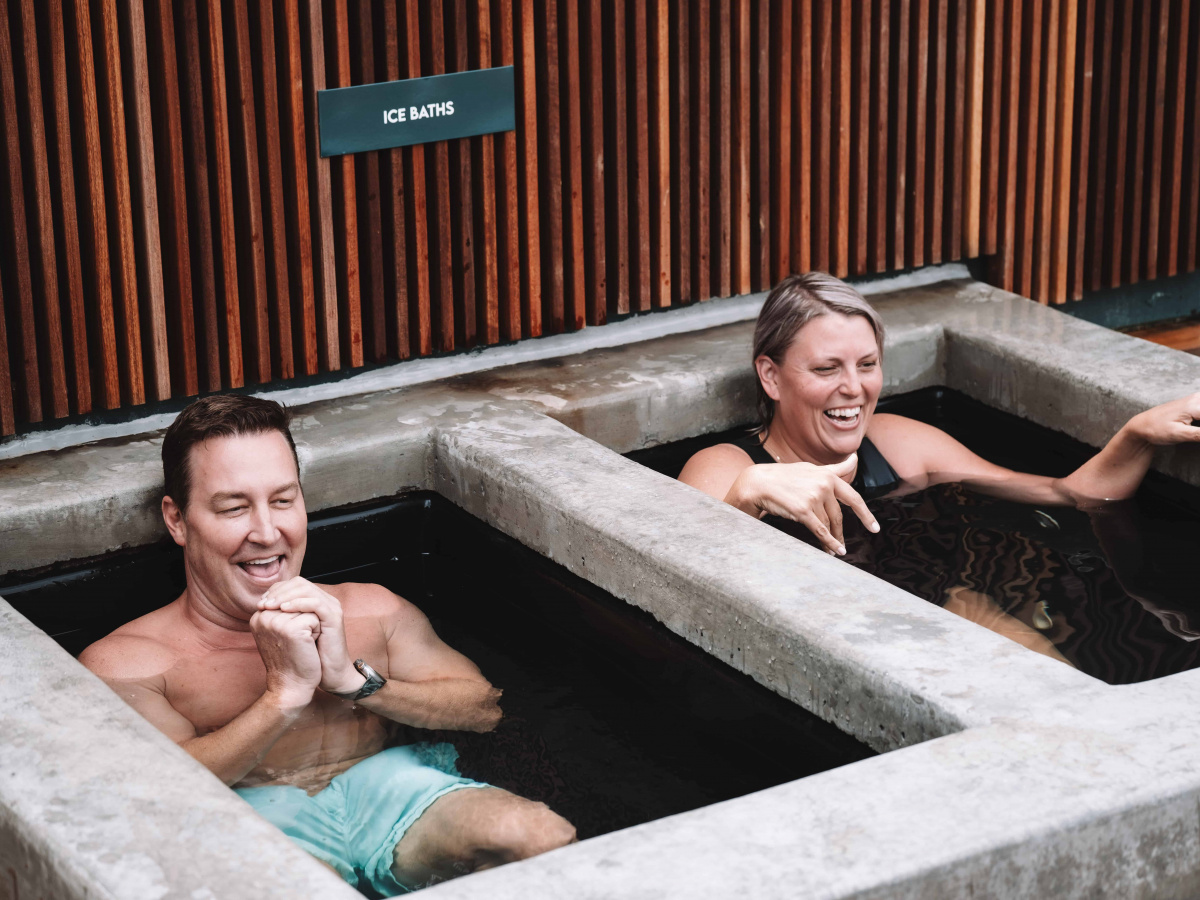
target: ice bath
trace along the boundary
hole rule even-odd
[[[1025,650],[618,455],[743,424],[752,398],[746,367],[749,326],[731,323],[716,329],[462,377],[448,385],[410,385],[390,393],[315,403],[302,410],[298,439],[314,511],[427,489],[667,627],[676,636],[877,751],[891,751],[719,803],[594,837],[551,854],[434,887],[445,897],[521,897],[552,888],[585,896],[636,890],[679,896],[755,888],[759,896],[845,895],[882,890],[959,892],[1004,879],[1033,890],[1070,861],[1073,881],[1058,893],[1167,891],[1188,885],[1197,781],[1186,753],[1197,689],[1194,669],[1139,684],[1112,685]],[[270,834],[228,790],[167,745],[42,632],[6,606],[3,676],[31,688],[2,711],[8,769],[21,777],[4,781],[5,803],[37,823],[36,840],[8,840],[14,826],[4,819],[4,859],[25,885],[49,883],[38,860],[52,860],[62,895],[81,895],[87,883],[130,897],[132,884],[207,886],[217,895],[336,896],[338,880]],[[889,329],[887,396],[941,384],[1095,446],[1131,415],[1193,378],[1199,361],[1117,335],[962,279],[876,298]],[[45,567],[162,539],[154,523],[158,449],[150,436],[7,462],[0,509],[5,571],[54,578]],[[1200,482],[1194,459],[1177,452],[1159,458],[1157,468],[1192,485]],[[86,620],[60,617],[47,593],[38,620],[61,632]],[[73,485],[48,503],[46,483]],[[1096,848],[1119,865],[1095,868]],[[113,829],[113,821],[144,823],[145,830]],[[128,779],[129,759],[139,760],[140,780]],[[1019,368],[1020,380],[990,375]],[[70,826],[51,811],[68,808]]]

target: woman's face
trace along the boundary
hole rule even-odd
[[[798,332],[779,366],[765,356],[755,361],[766,393],[777,403],[771,433],[782,439],[802,458],[819,465],[837,463],[859,449],[883,385],[879,350],[871,323],[865,316],[828,313],[813,319]]]

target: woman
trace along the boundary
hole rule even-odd
[[[759,431],[737,444],[720,444],[693,455],[679,476],[680,480],[757,517],[773,514],[804,524],[830,554],[845,555],[841,504],[847,505],[873,533],[880,529],[864,500],[900,489],[917,490],[939,483],[958,482],[983,493],[1026,503],[1076,505],[1089,501],[1125,499],[1133,495],[1153,460],[1154,446],[1200,441],[1200,428],[1191,424],[1200,417],[1200,392],[1146,411],[1132,418],[1097,455],[1064,479],[1017,472],[988,462],[936,427],[896,415],[873,413],[882,387],[883,326],[876,312],[853,288],[827,273],[811,273],[786,277],[771,293],[760,312],[754,338],[754,363],[758,376]]]

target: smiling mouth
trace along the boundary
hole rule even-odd
[[[862,406],[858,406],[837,408],[825,410],[824,415],[836,425],[841,428],[850,428],[856,426],[860,420],[861,416]]]
[[[256,579],[265,580],[273,578],[279,574],[282,567],[283,555],[276,555],[244,561],[237,564],[244,571]]]

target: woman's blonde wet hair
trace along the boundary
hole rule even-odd
[[[779,366],[799,331],[815,318],[832,313],[866,318],[872,326],[881,356],[884,344],[884,328],[879,315],[855,289],[838,278],[823,272],[810,272],[784,278],[770,293],[759,314],[754,335],[753,361],[765,356]],[[759,420],[756,433],[767,433],[775,413],[775,401],[769,398],[759,378],[756,382]]]

